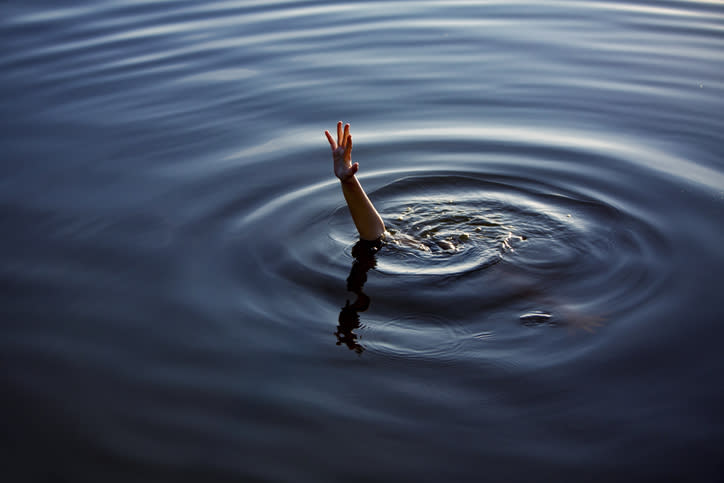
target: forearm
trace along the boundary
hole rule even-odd
[[[357,178],[353,175],[345,181],[341,182],[342,190],[353,220],[361,238],[365,240],[375,240],[381,236],[385,231],[385,226],[380,216],[367,196]]]

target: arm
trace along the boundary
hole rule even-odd
[[[373,241],[382,236],[385,231],[385,226],[380,216],[369,199],[355,175],[359,167],[358,163],[351,164],[352,137],[349,131],[350,125],[346,124],[343,131],[341,120],[337,125],[337,142],[328,131],[324,132],[330,144],[333,153],[334,169],[335,175],[340,179],[342,191],[361,239]]]

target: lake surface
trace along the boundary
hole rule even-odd
[[[3,159],[0,169],[2,320],[0,336],[4,482],[658,481],[720,481],[724,476],[723,292],[724,275],[724,4],[714,1],[585,2],[467,1],[306,2],[113,0],[89,2],[4,2],[0,8],[0,115]],[[332,170],[330,147],[322,134],[339,120],[351,123],[359,178],[394,236],[375,256],[352,257],[357,235]]]

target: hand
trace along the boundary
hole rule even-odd
[[[343,123],[341,121],[337,123],[337,142],[328,131],[324,131],[332,150],[334,166],[334,174],[343,182],[349,181],[354,175],[358,171],[359,165],[358,163],[351,164],[352,137],[349,132],[350,128],[349,124],[344,124],[344,131],[342,128]]]

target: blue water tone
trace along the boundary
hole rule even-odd
[[[3,445],[0,482],[238,482],[721,481],[724,477],[723,291],[724,277],[724,6],[720,1],[388,1],[384,2],[99,0],[71,2],[4,2],[0,8],[0,122],[3,158],[0,168],[2,322],[0,332]],[[329,146],[322,133],[342,120],[352,124],[360,179],[391,233],[378,254],[354,258],[357,235],[332,169]]]

